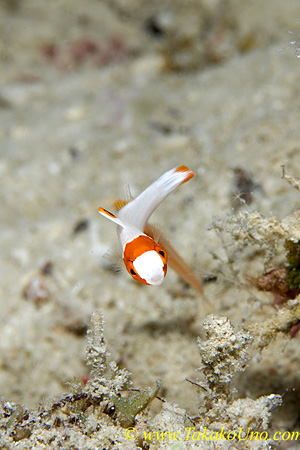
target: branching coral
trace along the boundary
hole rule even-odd
[[[257,247],[260,251],[264,259],[266,264],[276,255],[280,243],[289,236],[289,231],[284,223],[278,220],[274,217],[267,218],[258,212],[249,210],[244,210],[235,215],[229,215],[224,219],[219,219],[214,221],[210,228],[215,230],[219,233],[224,232],[229,233],[232,237],[234,241],[236,250],[240,251],[247,247]]]
[[[221,443],[211,442],[205,438],[201,444],[203,449],[232,448],[233,442],[236,449],[268,448],[266,443],[247,440],[247,433],[268,430],[272,410],[281,404],[281,396],[272,394],[253,400],[248,398],[233,400],[232,379],[237,372],[244,370],[249,359],[248,350],[250,344],[260,348],[269,344],[271,338],[265,326],[265,334],[260,336],[251,329],[254,336],[253,343],[249,331],[235,332],[228,318],[212,315],[208,316],[204,323],[207,338],[198,340],[203,372],[206,379],[206,393],[204,413],[195,418],[197,425],[188,417],[186,412],[178,406],[164,402],[161,412],[151,418],[146,408],[156,396],[160,387],[159,381],[152,389],[145,389],[137,394],[126,396],[121,392],[129,386],[130,374],[124,369],[119,369],[114,362],[108,364],[109,355],[103,336],[103,317],[98,313],[93,313],[91,328],[88,333],[87,362],[91,369],[91,377],[85,387],[73,387],[73,392],[57,400],[51,400],[30,412],[19,406],[3,402],[0,406],[1,448],[38,448],[42,445],[51,448],[57,448],[62,445],[67,449],[79,448],[83,449],[100,448],[130,450],[141,448],[177,448],[191,450],[195,449],[195,440],[199,440],[200,433],[220,435]],[[134,426],[132,436],[124,427]],[[278,316],[278,329],[283,330]]]
[[[125,368],[120,370],[114,361],[110,363],[110,375],[103,376],[108,364],[107,359],[109,356],[104,339],[103,332],[103,318],[98,312],[94,312],[92,316],[92,326],[88,333],[87,356],[87,363],[91,368],[91,377],[84,390],[91,398],[94,401],[105,401],[109,403],[111,410],[115,409],[119,416],[120,423],[124,426],[132,426],[135,420],[136,415],[145,409],[157,395],[161,385],[161,383],[158,379],[153,388],[145,389],[139,393],[128,398],[120,395],[120,391],[128,389],[130,384],[130,374]]]
[[[108,363],[109,352],[107,350],[103,335],[103,318],[98,312],[92,314],[91,327],[88,332],[87,355],[87,363],[91,368],[90,379],[83,388],[79,385],[73,385],[71,393],[55,400],[48,400],[44,405],[40,405],[36,410],[28,411],[22,407],[11,403],[5,402],[0,403],[0,448],[10,448],[20,441],[17,448],[42,448],[38,445],[44,445],[48,448],[57,448],[61,446],[60,442],[68,441],[68,445],[63,448],[74,448],[72,442],[82,443],[77,448],[98,448],[100,444],[113,449],[113,436],[123,443],[122,449],[133,448],[133,446],[128,447],[121,426],[129,426],[133,424],[137,414],[143,411],[156,396],[160,387],[160,382],[156,383],[153,389],[146,389],[128,398],[120,394],[121,390],[128,390],[130,383],[130,373],[125,369],[120,369],[115,362]],[[62,437],[60,430],[62,426],[65,430]]]
[[[248,324],[246,327],[249,331],[253,337],[253,345],[256,349],[260,351],[269,345],[273,341],[275,340],[279,333],[288,334],[293,326],[298,324],[300,321],[300,312],[299,297],[294,300],[290,300],[280,309],[274,314],[270,317],[267,318],[262,322],[258,324],[256,323]]]
[[[87,365],[91,367],[90,379],[87,383],[85,390],[94,399],[101,399],[105,395],[110,397],[112,394],[118,395],[122,389],[128,388],[130,384],[130,373],[125,369],[119,369],[115,362],[110,363],[111,376],[104,376],[104,372],[106,371],[108,364],[107,360],[109,356],[104,339],[103,332],[103,318],[98,312],[94,312],[91,320],[92,326],[88,333],[87,340],[88,338],[86,357]]]
[[[210,315],[204,322],[204,328],[206,331],[206,340],[198,339],[198,343],[203,366],[202,370],[205,376],[207,384],[206,401],[206,410],[204,418],[204,424],[212,430],[216,430],[220,432],[225,429],[234,432],[238,430],[241,436],[246,436],[249,428],[253,431],[264,430],[268,429],[272,410],[281,404],[281,396],[272,394],[268,396],[264,396],[254,400],[248,398],[233,400],[233,390],[231,382],[235,374],[240,371],[244,371],[246,364],[249,359],[247,350],[252,342],[252,338],[249,332],[245,331],[234,332],[233,328],[229,320],[225,317]]]
[[[198,344],[203,365],[203,372],[206,378],[209,389],[214,396],[219,398],[225,395],[228,399],[229,392],[228,385],[236,372],[244,370],[245,365],[248,359],[247,349],[251,340],[250,334],[242,331],[235,334],[232,326],[228,318],[214,315],[209,315],[204,322],[203,326],[206,332],[206,340],[198,339]]]
[[[233,249],[230,253],[226,246],[228,262],[232,262],[238,259],[238,253],[246,249],[250,249],[255,250],[260,257],[260,261],[264,264],[265,272],[257,278],[245,273],[245,278],[253,284],[259,290],[273,293],[274,299],[274,304],[279,306],[289,299],[294,299],[300,292],[300,210],[293,213],[282,220],[279,220],[274,217],[265,217],[256,211],[245,210],[235,215],[229,215],[224,219],[219,219],[214,221],[210,228],[215,230],[223,241],[223,232],[230,234],[233,240]],[[283,176],[295,189],[300,190],[300,180],[291,176],[286,175],[283,166]],[[286,254],[285,261],[279,267],[273,263],[275,257],[279,254],[283,254],[284,250]],[[230,277],[237,283],[237,278]],[[273,269],[269,269],[273,264]]]

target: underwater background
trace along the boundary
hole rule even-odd
[[[57,422],[50,422],[57,437],[54,439],[42,419],[24,425],[28,410],[36,420],[36,407],[45,408],[74,389],[66,383],[77,383],[84,389],[90,377],[86,363],[86,334],[94,311],[104,315],[104,336],[111,360],[131,373],[132,388],[153,388],[157,379],[162,380],[159,395],[169,405],[177,404],[183,418],[175,427],[173,409],[168,417],[162,415],[162,408],[168,409],[160,400],[152,399],[136,424],[143,420],[147,431],[187,426],[185,415],[200,418],[195,426],[238,427],[226,408],[238,399],[252,399],[275,395],[260,414],[261,403],[254,402],[244,426],[255,422],[255,429],[299,431],[299,336],[293,326],[298,323],[297,297],[300,286],[277,287],[286,282],[286,266],[299,276],[298,242],[299,177],[300,178],[300,3],[296,0],[59,0],[50,3],[37,0],[0,0],[0,177],[2,191],[0,208],[0,396],[2,399],[0,448],[58,448],[58,439],[62,439],[62,448],[199,448],[191,441],[175,443],[123,440],[122,421],[108,414],[102,404],[104,400],[118,408],[110,393],[101,394],[101,410],[88,410],[93,402],[71,414],[87,414],[81,425],[69,423],[68,438],[64,442]],[[111,259],[102,257],[109,251],[115,260],[121,254],[115,226],[97,213],[99,205],[110,210],[115,199],[134,197],[167,170],[185,163],[197,175],[166,199],[151,218],[202,281],[209,307],[200,294],[187,285],[170,268],[161,287],[139,285],[124,270],[116,270]],[[204,339],[212,339],[210,332],[221,320],[220,333],[227,333],[241,343],[229,363],[222,368],[231,389],[220,388],[217,395],[205,370]],[[281,314],[290,314],[282,326],[264,332]],[[236,442],[236,448],[264,448],[261,442]],[[216,395],[225,401],[218,423]],[[234,378],[228,367],[232,364],[238,368]],[[218,318],[227,317],[232,325],[226,332],[227,323]],[[67,402],[55,408],[60,415]],[[261,344],[259,332],[269,337]],[[203,448],[213,448],[212,443],[202,443]],[[284,445],[296,448],[296,442],[287,442]],[[81,401],[92,395],[83,391]],[[288,179],[281,178],[283,165]],[[291,251],[296,251],[291,269]],[[186,378],[205,387],[194,386]]]

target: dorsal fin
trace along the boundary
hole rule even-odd
[[[114,202],[113,204],[116,210],[117,211],[118,211],[124,207],[128,202],[128,201],[120,199],[119,199],[115,201]]]

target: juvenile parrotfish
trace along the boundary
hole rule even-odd
[[[187,167],[183,165],[166,172],[155,181],[134,199],[128,202],[120,201],[115,202],[115,205],[118,210],[115,215],[100,207],[98,212],[117,224],[117,231],[122,250],[122,257],[127,270],[132,277],[141,283],[148,285],[160,285],[163,281],[167,271],[167,263],[189,284],[204,295],[202,286],[200,282],[195,276],[190,268],[182,259],[167,240],[162,236],[161,232],[152,225],[148,224],[150,216],[163,200],[179,186],[193,177],[194,173]]]

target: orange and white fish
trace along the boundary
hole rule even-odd
[[[118,211],[115,215],[101,207],[98,209],[99,213],[114,222],[117,226],[118,237],[123,251],[123,260],[127,270],[132,277],[141,283],[148,285],[160,285],[163,281],[167,271],[167,262],[188,283],[204,295],[202,286],[189,267],[182,259],[169,243],[156,228],[148,223],[150,216],[163,200],[179,186],[192,178],[195,174],[187,167],[183,165],[166,172],[134,199],[128,202],[116,201],[115,205]],[[158,239],[154,238],[158,235]]]

